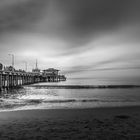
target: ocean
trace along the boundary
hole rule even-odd
[[[123,80],[114,80],[108,79],[110,80],[104,79],[69,79],[65,82],[53,83],[39,83],[31,85],[27,85],[17,89],[11,89],[7,91],[4,91],[0,93],[0,111],[26,110],[37,109],[62,109],[83,108],[88,108],[107,107],[128,106],[139,106],[140,104],[140,87],[134,87],[132,86],[137,84],[136,83],[132,83],[128,81],[127,83],[122,81]],[[122,89],[121,85],[128,85],[130,86],[123,87]],[[118,87],[113,87],[114,85]]]

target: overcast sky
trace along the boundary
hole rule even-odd
[[[11,65],[11,58],[7,55],[11,53],[15,55],[15,67],[24,69],[25,67],[24,61],[28,61],[28,70],[31,70],[35,65],[35,59],[38,59],[40,69],[44,69],[50,67],[54,67],[62,70],[67,75],[73,77],[85,78],[104,77],[128,77],[133,78],[140,77],[140,0],[0,0],[0,62],[6,65]]]

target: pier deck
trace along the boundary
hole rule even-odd
[[[59,75],[55,75],[55,78],[53,75],[52,77],[43,75],[42,73],[27,72],[13,71],[8,71],[0,70],[0,91],[1,91],[5,89],[20,87],[20,86],[32,84],[42,82],[55,82],[64,81],[66,80],[65,76]]]

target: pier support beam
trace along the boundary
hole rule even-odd
[[[0,72],[0,91],[2,91],[2,74]]]

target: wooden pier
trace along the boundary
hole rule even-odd
[[[67,78],[63,75],[59,75],[58,73],[58,70],[50,68],[49,70],[48,68],[46,72],[45,70],[42,72],[33,70],[33,72],[26,72],[22,70],[18,70],[18,71],[13,68],[12,67],[11,65],[10,67],[3,69],[0,70],[0,91],[11,88],[22,87],[20,86],[26,85],[42,82],[56,82],[65,81],[66,79]],[[57,73],[54,72],[57,71]]]

